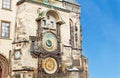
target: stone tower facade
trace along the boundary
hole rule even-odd
[[[21,0],[17,1],[9,0],[0,0],[2,9],[0,9],[0,32],[0,78],[88,78],[88,69],[87,58],[82,55],[82,39],[80,21],[80,5],[75,2],[77,1],[73,0]]]

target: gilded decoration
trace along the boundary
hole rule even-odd
[[[44,71],[48,74],[54,74],[57,70],[58,67],[57,62],[54,58],[50,57],[48,57],[44,59],[44,66],[43,64]]]

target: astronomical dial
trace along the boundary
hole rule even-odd
[[[54,58],[50,57],[48,57],[44,59],[44,67],[43,67],[45,72],[48,74],[54,74],[57,70],[58,66],[57,62]]]
[[[57,49],[57,40],[54,34],[50,33],[46,33],[43,35],[42,44],[43,48],[47,51],[49,52],[54,51]]]

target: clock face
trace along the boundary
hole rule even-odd
[[[57,61],[53,58],[51,57],[47,57],[46,59],[45,57],[44,63],[44,67],[43,67],[45,72],[48,74],[52,74],[56,72],[58,67]]]
[[[43,48],[47,51],[49,52],[54,51],[57,49],[57,40],[54,34],[50,33],[46,33],[43,35],[42,44]]]
[[[15,51],[15,59],[19,59],[21,54],[20,51]]]

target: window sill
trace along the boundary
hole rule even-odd
[[[7,38],[2,38],[1,36],[0,41],[2,39],[7,40],[11,40],[13,39]]]
[[[2,7],[3,10],[12,11],[11,9],[3,8]]]

